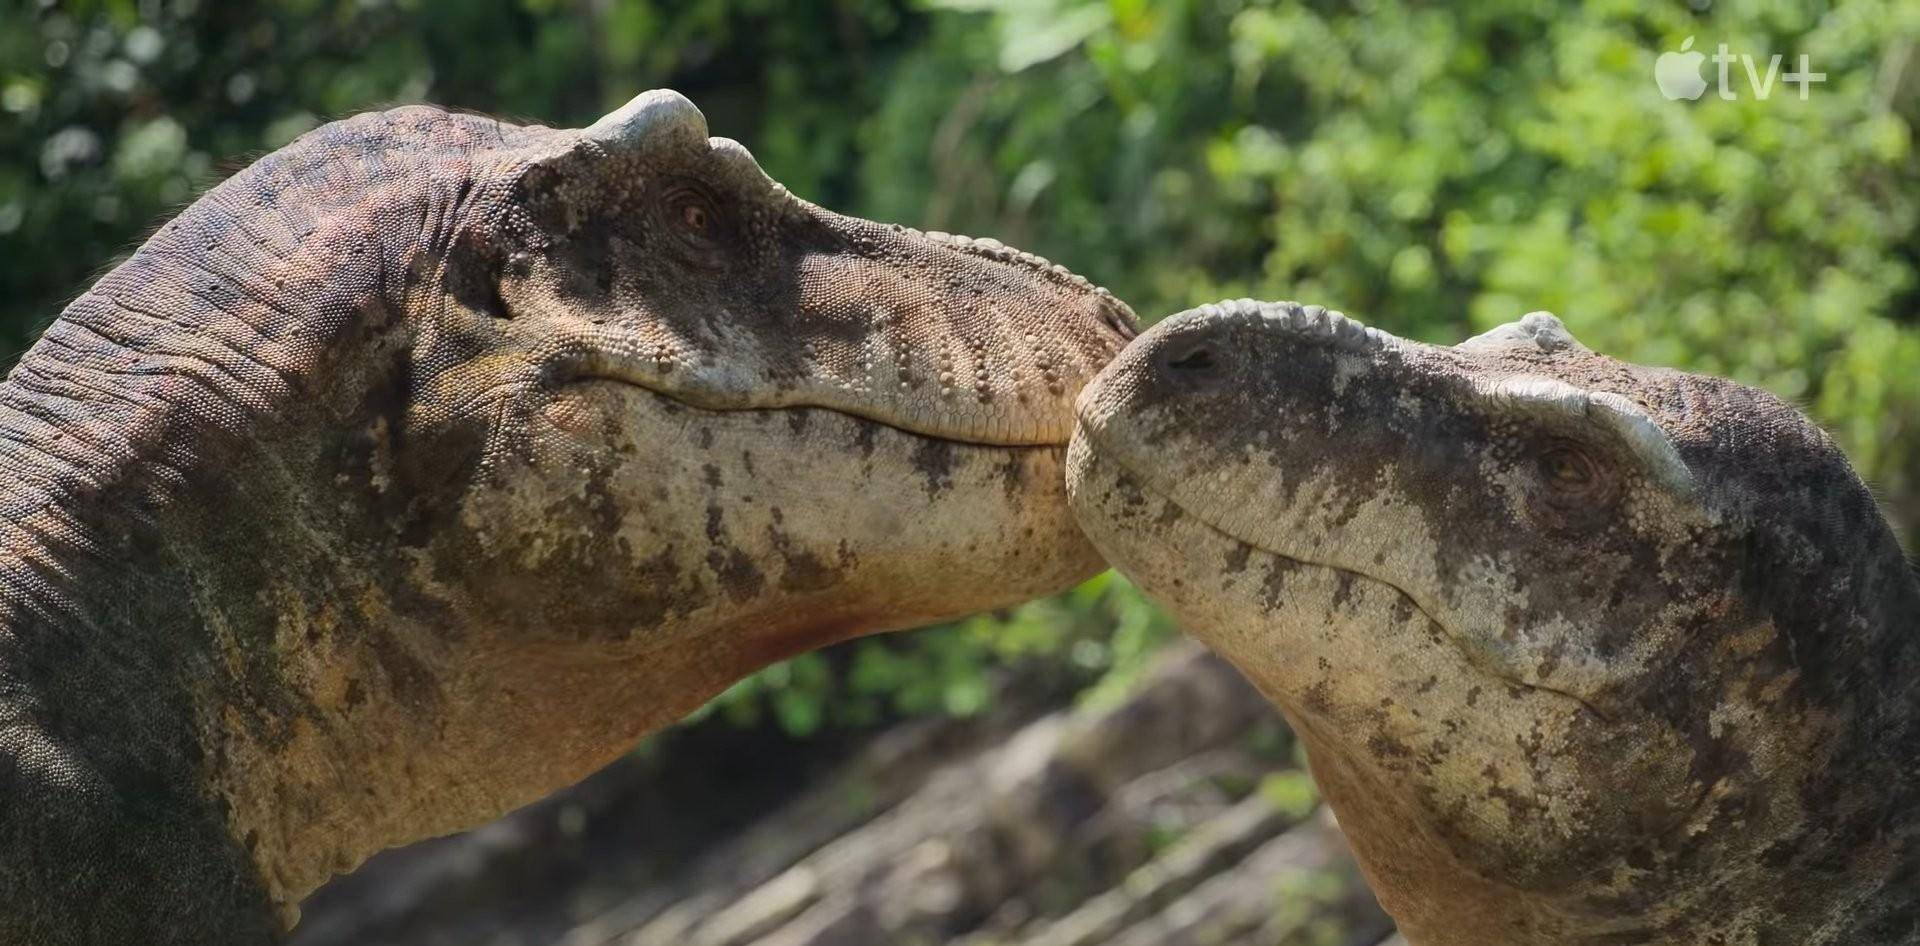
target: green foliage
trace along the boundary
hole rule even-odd
[[[801,656],[742,681],[702,708],[696,719],[716,714],[745,725],[770,717],[790,733],[807,736],[823,725],[866,726],[891,717],[939,713],[967,717],[987,708],[992,675],[1003,668],[1014,673],[1059,677],[1076,688],[1085,687],[1082,699],[1099,702],[1119,696],[1173,632],[1165,617],[1111,571],[1063,595],[910,635],[872,638],[828,652]]]
[[[1320,798],[1317,787],[1308,773],[1300,768],[1270,773],[1264,777],[1259,788],[1262,797],[1278,811],[1295,818],[1303,818],[1319,804]]]
[[[1326,3],[936,0],[935,9],[986,12],[938,18],[928,48],[900,65],[896,90],[866,131],[869,209],[884,216],[930,216],[935,225],[992,232],[1090,271],[1150,316],[1229,294],[1321,301],[1399,333],[1447,343],[1542,307],[1557,312],[1589,345],[1624,358],[1734,376],[1800,402],[1835,432],[1908,529],[1920,521],[1920,182],[1913,127],[1920,116],[1920,6],[1895,0],[1717,3],[1700,13],[1677,4],[1492,2],[1440,6],[1411,0]],[[1793,67],[1800,52],[1829,77],[1802,100],[1784,84],[1760,101],[1736,62],[1730,78],[1737,100],[1665,101],[1652,80],[1654,58],[1689,36]]]
[[[18,0],[0,13],[0,346],[15,348],[98,268],[220,173],[334,115],[420,99],[561,123],[583,123],[642,88],[672,84],[700,102],[716,132],[740,138],[795,192],[852,213],[1001,238],[1056,259],[1111,287],[1150,317],[1223,295],[1317,300],[1411,337],[1449,342],[1536,308],[1554,309],[1590,345],[1621,357],[1733,375],[1798,400],[1834,431],[1907,529],[1920,523],[1920,91],[1920,7],[1906,0],[1725,0],[1715,3],[1331,0],[717,0],[696,4],[625,0],[290,0],[240,5],[191,0]],[[1110,577],[1056,600],[906,638],[885,638],[792,662],[736,687],[707,711],[748,721],[770,715],[795,733],[905,713],[979,711],[991,668],[1046,663],[1104,683],[1088,699],[1108,699],[1166,631],[1165,623]],[[1734,101],[1667,102],[1652,82],[1654,56],[1691,36],[1700,50],[1809,57],[1829,77],[1802,101],[1783,85],[1762,102],[1733,66]]]
[[[845,91],[870,84],[880,46],[903,34],[899,4],[876,0],[710,0],[700,3],[568,0],[282,0],[224,4],[206,0],[13,0],[0,8],[0,246],[0,351],[14,353],[104,266],[217,178],[327,120],[368,109],[426,100],[550,123],[584,123],[647,87],[671,83],[698,98],[719,132],[744,138],[801,193],[818,193],[845,163],[859,106]]]

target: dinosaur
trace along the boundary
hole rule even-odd
[[[305,893],[381,849],[474,825],[578,780],[760,666],[858,634],[925,624],[1062,589],[1102,567],[1067,510],[1062,477],[1075,393],[1134,333],[1127,306],[1064,268],[998,243],[842,217],[789,194],[677,92],[652,90],[583,130],[522,126],[422,105],[360,115],[320,127],[217,185],[64,309],[0,385],[0,505],[0,942],[30,946],[271,943],[283,938]]]
[[[1451,348],[1406,341],[1319,307],[1245,300],[1206,305],[1155,325],[1084,389],[1069,458],[1069,496],[1082,527],[1108,559],[1258,685],[1297,730],[1316,778],[1381,901],[1412,946],[1916,944],[1920,934],[1920,584],[1874,500],[1831,439],[1782,399],[1732,381],[1618,362],[1582,346],[1553,315],[1536,312]]]

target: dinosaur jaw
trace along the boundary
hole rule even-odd
[[[821,407],[706,411],[632,384],[599,380],[568,385],[541,410],[531,463],[499,497],[511,506],[472,518],[481,527],[520,522],[532,533],[552,535],[557,525],[533,513],[585,491],[604,512],[581,538],[671,556],[672,562],[555,561],[550,582],[537,577],[550,566],[522,558],[514,567],[535,573],[522,581],[564,598],[580,588],[632,589],[634,570],[647,577],[643,599],[675,602],[669,609],[610,600],[594,611],[597,640],[647,642],[656,629],[745,622],[738,654],[754,666],[789,654],[794,638],[825,644],[823,627],[845,627],[845,636],[922,625],[1008,605],[1062,589],[1100,570],[1101,562],[1073,521],[1065,494],[1064,445],[979,445],[929,437]],[[520,548],[504,536],[492,543],[504,551]]]
[[[1059,405],[1018,418],[987,418],[975,422],[878,409],[871,398],[864,397],[860,388],[796,391],[787,399],[763,396],[733,397],[708,389],[676,387],[643,370],[632,370],[623,361],[594,359],[560,382],[558,390],[608,383],[634,388],[693,411],[712,414],[761,414],[785,419],[785,423],[805,426],[807,417],[829,414],[919,440],[989,450],[1065,450],[1073,431],[1070,413],[1064,422],[1057,417]]]
[[[1583,830],[1587,788],[1513,750],[1530,744],[1549,754],[1604,723],[1568,696],[1508,682],[1467,660],[1466,651],[1401,588],[1362,573],[1271,551],[1219,528],[1184,508],[1089,442],[1083,430],[1070,449],[1068,485],[1077,521],[1104,558],[1174,616],[1179,626],[1232,663],[1281,710],[1308,750],[1317,784],[1339,818],[1381,903],[1409,933],[1439,931],[1419,943],[1468,944],[1571,941],[1542,928],[1534,939],[1503,939],[1541,901],[1484,879],[1543,850],[1577,846]]]

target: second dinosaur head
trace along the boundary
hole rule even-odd
[[[1913,579],[1877,507],[1830,439],[1780,399],[1730,381],[1622,363],[1587,350],[1550,315],[1535,314],[1452,348],[1405,341],[1315,306],[1244,301],[1209,305],[1164,321],[1127,350],[1084,394],[1070,465],[1070,493],[1089,536],[1117,565],[1259,683],[1293,721],[1385,904],[1417,944],[1815,940],[1851,893],[1894,878],[1888,863],[1920,864],[1920,823],[1909,814],[1920,787],[1900,760],[1920,751],[1920,642],[1912,633]],[[1884,849],[1862,857],[1838,837],[1867,824]],[[1798,881],[1785,887],[1751,871],[1757,861]]]

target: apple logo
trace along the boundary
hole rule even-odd
[[[1689,36],[1684,41],[1679,52],[1666,52],[1658,57],[1655,67],[1655,79],[1661,93],[1668,100],[1688,99],[1695,100],[1701,96],[1707,84],[1700,74],[1700,67],[1705,58],[1703,53],[1691,50],[1695,37]]]

